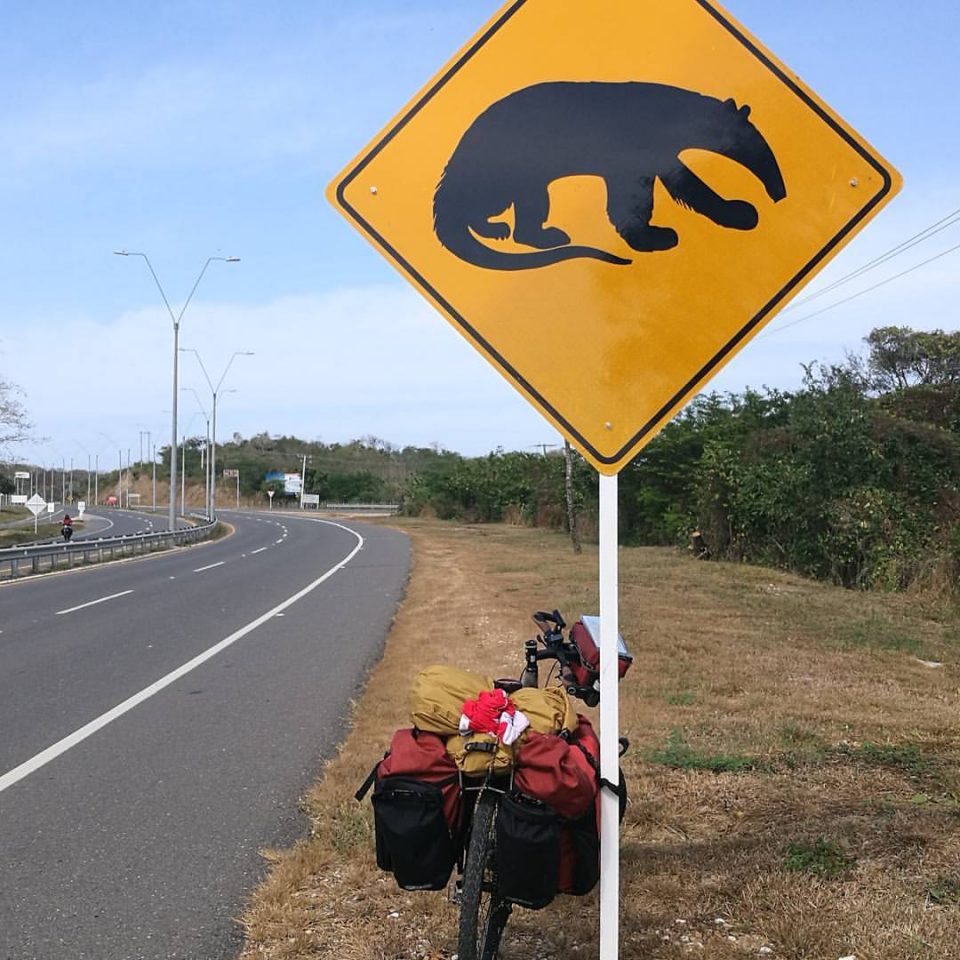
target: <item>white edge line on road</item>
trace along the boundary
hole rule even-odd
[[[344,568],[363,547],[364,539],[360,534],[341,524],[330,521],[320,521],[347,531],[358,539],[358,543],[349,554],[304,588],[224,639],[152,684],[0,777],[0,793],[53,760],[193,670],[311,592],[335,573]]]
[[[223,565],[227,561],[219,561],[193,570],[194,573],[201,572]]]
[[[82,604],[56,612],[56,615],[63,615],[117,598],[127,595],[135,591],[130,589],[111,595],[107,596]]]

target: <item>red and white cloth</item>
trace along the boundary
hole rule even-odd
[[[482,691],[475,700],[468,700],[464,703],[459,723],[460,735],[466,735],[471,732],[482,732],[495,735],[506,745],[511,745],[529,725],[529,720],[513,703],[504,691],[499,688],[487,691]]]

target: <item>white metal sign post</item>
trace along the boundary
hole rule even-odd
[[[619,784],[619,739],[618,640],[619,634],[618,577],[618,475],[601,475],[599,479],[600,522],[599,539],[600,650],[600,734],[601,778],[612,784]],[[619,798],[610,789],[602,789],[601,798],[600,956],[601,960],[615,960],[618,954],[619,884]]]
[[[35,522],[35,534],[38,534],[38,516],[47,506],[46,501],[39,494],[35,494],[27,500],[25,504],[34,516]]]

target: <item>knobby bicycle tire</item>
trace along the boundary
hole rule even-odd
[[[460,909],[458,960],[495,960],[504,928],[511,910],[511,905],[497,896],[493,859],[495,846],[496,815],[498,808],[497,797],[491,793],[484,792],[479,796],[473,812],[470,838],[465,860]]]

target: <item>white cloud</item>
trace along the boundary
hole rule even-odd
[[[236,357],[231,366],[218,403],[219,437],[265,431],[342,442],[370,433],[401,445],[435,443],[480,454],[502,445],[512,449],[555,439],[552,428],[416,294],[396,285],[339,291],[311,297],[291,297],[252,307],[195,301],[181,325],[180,345],[198,350],[215,386],[235,350],[254,350],[254,357]],[[129,312],[102,326],[83,318],[58,323],[56,341],[51,343],[44,322],[8,334],[0,344],[0,362],[27,393],[26,406],[40,433],[53,441],[36,456],[69,456],[77,441],[88,449],[137,446],[140,430],[149,429],[161,443],[168,443],[172,387],[172,323],[161,307]],[[194,389],[210,412],[210,391],[194,356],[181,353],[180,387]],[[205,426],[192,393],[180,392],[180,424],[193,435],[202,434]]]

